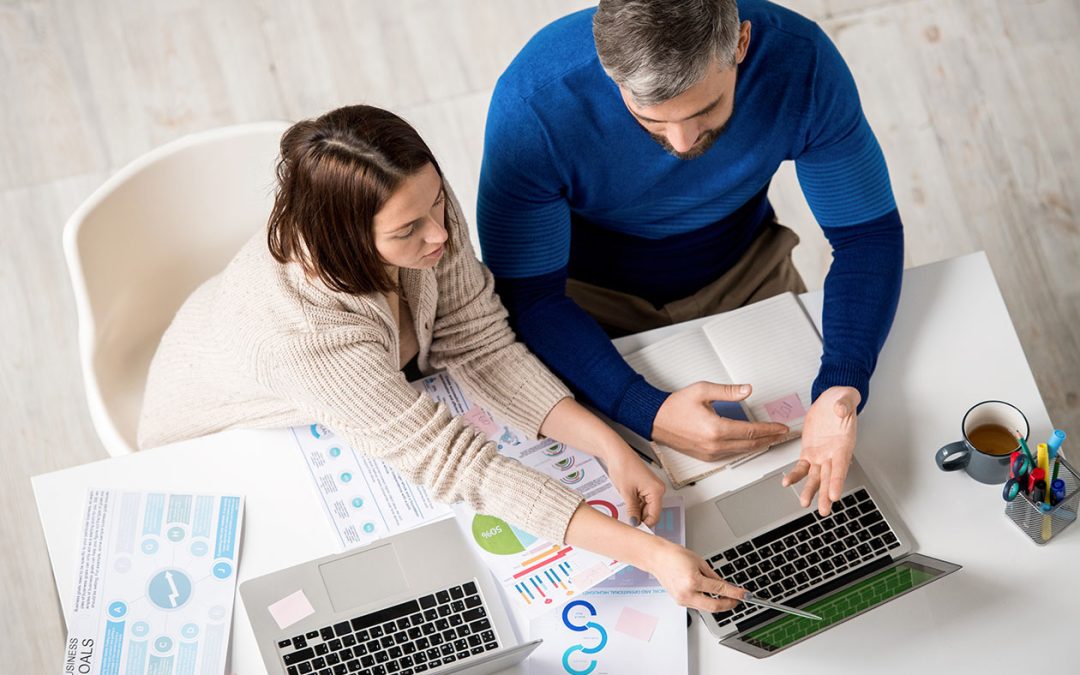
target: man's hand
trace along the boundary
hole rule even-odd
[[[818,493],[818,508],[821,515],[828,515],[831,511],[831,503],[839,500],[856,444],[857,408],[861,400],[860,392],[853,387],[836,386],[825,390],[811,406],[806,416],[802,436],[802,450],[800,458],[793,468],[783,479],[783,486],[790,486],[807,477],[800,499],[803,506],[809,506],[815,494]]]
[[[660,408],[654,421],[653,434],[654,440],[703,461],[715,461],[730,455],[762,449],[786,440],[789,434],[788,426],[776,423],[756,423],[720,417],[712,407],[712,401],[741,401],[751,393],[751,385],[732,385],[698,382],[672,393]]]
[[[662,508],[662,498],[665,491],[665,484],[627,447],[625,452],[619,454],[617,458],[608,461],[607,466],[612,482],[627,505],[631,525],[636,527],[640,522],[644,522],[647,526],[652,527],[658,522]]]

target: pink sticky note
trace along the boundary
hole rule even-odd
[[[641,612],[631,607],[624,607],[615,626],[615,630],[646,642],[650,640],[658,622],[655,616]]]
[[[301,589],[268,606],[269,611],[280,629],[284,629],[313,614],[315,610]]]
[[[473,406],[462,416],[465,420],[477,429],[489,437],[500,429],[499,428],[489,414],[482,408],[478,406]]]
[[[767,413],[772,421],[785,424],[802,418],[806,415],[806,411],[801,402],[797,394],[793,393],[784,397],[764,404]]]

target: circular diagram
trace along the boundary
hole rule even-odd
[[[167,569],[159,572],[152,577],[147,588],[147,595],[153,604],[163,609],[178,609],[188,602],[192,593],[192,583],[190,577],[183,571],[176,569]]]

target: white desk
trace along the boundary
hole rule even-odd
[[[984,254],[979,253],[906,271],[899,311],[872,382],[869,404],[860,418],[857,453],[864,468],[897,507],[916,539],[919,552],[963,565],[962,570],[774,656],[760,661],[717,645],[697,619],[690,631],[691,672],[827,673],[868,672],[1020,672],[1032,666],[1031,655],[1050,645],[1066,646],[1076,624],[1073,612],[1080,602],[1080,525],[1075,525],[1044,547],[1038,547],[1005,518],[999,487],[980,485],[960,472],[945,474],[936,468],[932,455],[941,445],[958,437],[962,413],[974,402],[995,397],[1013,402],[1028,415],[1035,439],[1046,439],[1052,427]],[[334,539],[302,460],[289,435],[270,431],[239,431],[38,476],[32,482],[61,600],[66,613],[73,583],[74,561],[85,490],[89,486],[246,494],[247,499],[239,581],[335,551]],[[742,484],[797,457],[797,443],[786,444],[759,459],[680,490],[689,505]],[[245,674],[264,671],[241,600],[238,595],[233,628],[233,670]],[[661,338],[671,327],[619,340],[619,349],[631,349]],[[802,297],[811,315],[820,316],[821,292]],[[1031,627],[1029,644],[1019,647],[1014,626]],[[1017,593],[1023,587],[1046,589],[1047,595]],[[1036,585],[1035,578],[1053,573],[1057,579]],[[1070,665],[1059,661],[1059,672],[1068,672]],[[1063,620],[1049,622],[1055,611]]]

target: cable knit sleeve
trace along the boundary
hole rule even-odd
[[[463,501],[479,512],[499,516],[532,533],[559,542],[564,540],[566,527],[581,498],[553,480],[497,453],[496,446],[447,410],[411,387],[395,365],[387,338],[378,329],[365,327],[358,316],[342,311],[338,327],[292,335],[265,349],[260,375],[274,391],[342,435],[355,449],[387,462],[407,479],[430,489],[434,498],[447,503]]]
[[[516,337],[509,325],[507,312],[495,292],[493,275],[476,257],[468,236],[464,218],[457,200],[447,187],[450,203],[448,228],[455,250],[436,269],[439,293],[429,364],[435,369],[447,368],[460,383],[491,406],[493,412],[533,438],[537,438],[542,421],[558,401],[571,395],[565,385],[542,364]]]

